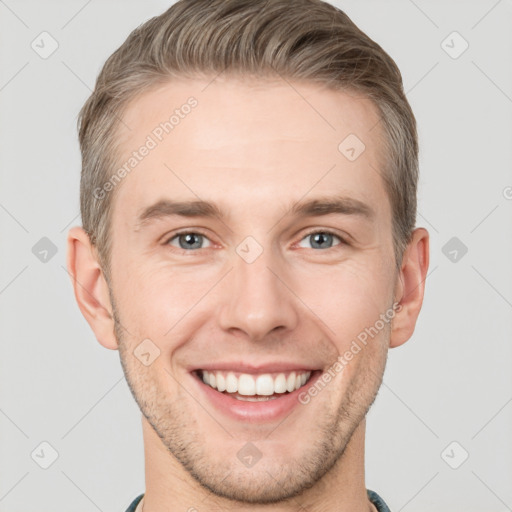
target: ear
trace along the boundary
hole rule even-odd
[[[89,236],[82,227],[74,227],[68,232],[67,245],[67,265],[72,281],[75,297],[81,312],[87,321],[101,345],[112,350],[116,350],[118,346],[114,331],[114,322],[107,283],[98,260],[96,249],[92,246]]]
[[[429,235],[425,228],[418,228],[413,231],[412,237],[404,253],[401,268],[397,278],[395,290],[395,302],[400,305],[393,319],[392,324],[390,342],[390,349],[399,346],[409,340],[413,333],[423,300],[425,283],[429,262]]]

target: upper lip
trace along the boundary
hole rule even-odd
[[[250,374],[257,374],[283,372],[300,371],[312,371],[320,369],[305,363],[277,361],[257,364],[250,364],[242,362],[224,362],[220,361],[214,363],[210,362],[200,366],[196,366],[190,369],[192,371],[204,370],[209,371],[228,371]]]

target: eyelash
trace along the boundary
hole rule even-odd
[[[333,249],[339,246],[347,246],[350,244],[338,234],[332,231],[328,230],[317,229],[313,229],[305,234],[299,241],[298,243],[302,242],[306,238],[314,234],[320,233],[327,235],[331,235],[336,238],[340,241],[340,243],[329,248],[325,249],[319,249],[315,251],[320,252],[325,252],[329,249]],[[171,241],[180,236],[190,234],[200,235],[208,239],[212,243],[213,243],[208,237],[205,233],[200,230],[196,230],[192,231],[191,230],[187,231],[183,231],[175,233],[172,236],[168,237],[164,243],[164,245],[170,245]],[[188,250],[179,248],[173,246],[173,249],[182,253],[191,253],[196,252],[201,249],[194,249]],[[314,248],[311,250],[315,250]]]

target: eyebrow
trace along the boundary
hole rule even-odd
[[[353,198],[340,196],[333,197],[319,198],[300,203],[296,203],[291,209],[290,213],[299,217],[318,216],[333,214],[354,215],[363,217],[371,221],[375,216],[374,210],[367,204],[362,201]]]
[[[375,216],[375,212],[368,204],[353,198],[342,196],[315,198],[315,199],[296,203],[287,209],[286,216],[290,215],[300,217],[320,216],[332,214],[355,215],[371,221]],[[191,218],[201,217],[225,219],[227,216],[218,205],[212,202],[201,200],[179,201],[164,199],[144,209],[138,217],[137,225],[140,227],[154,219],[161,219],[172,216],[179,216]]]

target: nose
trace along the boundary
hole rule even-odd
[[[249,263],[235,253],[234,258],[234,266],[230,273],[223,289],[222,306],[219,318],[221,328],[234,334],[241,334],[251,341],[258,341],[268,339],[269,335],[277,334],[279,330],[281,335],[295,328],[300,317],[297,308],[297,301],[293,293],[287,286],[286,274],[282,260],[273,257],[270,251],[264,250],[256,260]]]

